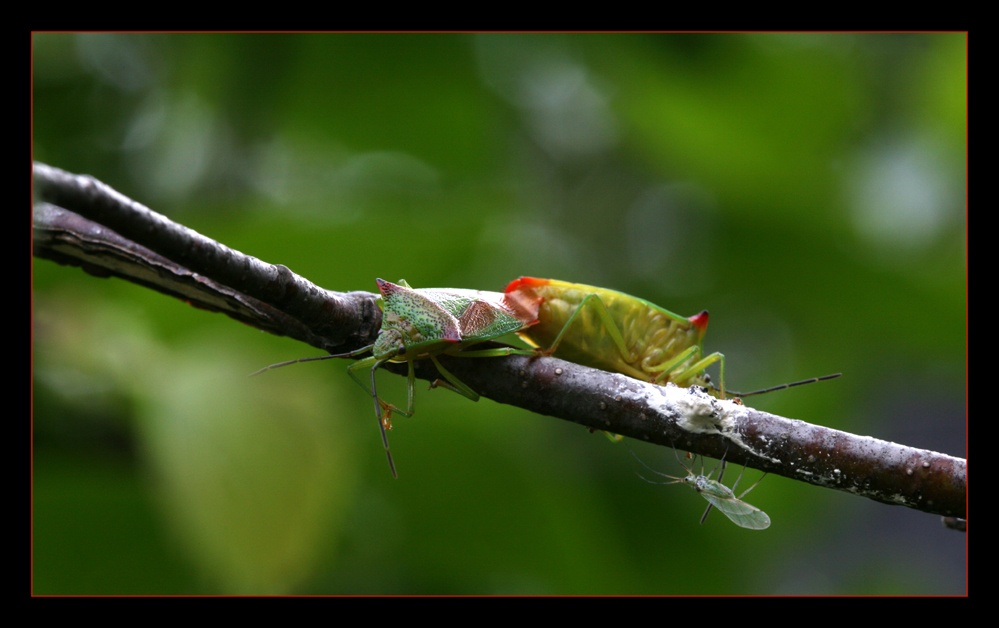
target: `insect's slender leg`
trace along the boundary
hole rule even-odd
[[[414,409],[414,400],[415,376],[414,361],[411,359],[407,361],[407,412],[404,416],[412,416]]]
[[[389,357],[380,358],[372,357],[354,363],[347,368],[348,373],[354,381],[358,383],[364,389],[369,391],[373,399],[375,415],[379,426],[384,448],[393,477],[397,479],[398,476],[390,450],[386,429],[386,424],[390,424],[391,415],[393,411],[398,411],[406,416],[410,416],[412,409],[410,408],[408,414],[383,401],[378,397],[376,385],[376,372],[379,366],[388,361]],[[370,387],[363,382],[357,375],[358,369],[370,367]]]
[[[589,303],[596,312],[609,335],[614,342],[621,354],[626,360],[632,358],[623,338],[623,334],[611,315],[603,301],[596,293],[586,295],[568,319],[549,349],[544,352],[549,355],[554,354],[555,350],[572,323],[581,312],[583,308]],[[623,440],[623,436],[604,430],[605,436],[613,443],[617,444]]]
[[[703,358],[683,371],[672,376],[675,381],[682,382],[689,378],[701,373],[709,366],[715,362],[719,362],[720,376],[720,385],[718,389],[720,398],[725,400],[725,356],[718,351]],[[701,351],[699,346],[693,346],[670,362],[674,365],[680,364],[693,353]],[[717,481],[721,483],[726,467],[725,456],[723,455],[720,464],[719,476]],[[704,523],[713,506],[710,501],[701,518],[700,523]]]
[[[451,354],[460,357],[469,357],[473,358],[488,357],[499,357],[511,355],[521,355],[532,356],[538,353],[533,349],[522,349],[514,347],[496,347],[488,349],[464,350]]]
[[[757,486],[762,480],[762,479],[766,477],[767,473],[765,472],[761,477],[748,488],[740,495],[738,497],[740,500],[747,494]],[[735,488],[735,485],[733,485],[733,493]],[[740,472],[740,480],[742,476]],[[743,471],[746,470],[744,466]],[[738,479],[736,483],[738,483]]]
[[[372,366],[370,371],[371,387],[372,395],[374,400],[376,417],[379,427],[390,470],[394,478],[398,478],[397,471],[391,453],[386,428],[386,421],[391,415],[391,408],[386,408],[387,417],[384,417],[380,411],[380,403],[376,390],[376,371],[381,362],[376,361]]]
[[[731,489],[734,493],[738,484],[743,476],[745,470],[745,466],[743,466],[741,470],[739,475],[736,480],[733,484],[731,488]],[[719,482],[721,480],[720,476],[719,478]]]
[[[567,320],[549,348],[543,350],[544,355],[553,355],[572,324],[577,318],[587,304],[591,304],[603,324],[609,335],[625,358],[630,358],[629,352],[620,329],[611,316],[606,306],[597,294],[591,293],[585,296]]]
[[[727,445],[719,464],[719,473],[716,481],[721,485],[726,468],[726,463],[725,459],[728,450]],[[701,517],[700,523],[702,526],[713,507],[713,504],[709,501],[709,503]],[[703,455],[702,457],[702,475],[703,473]],[[735,483],[738,484],[738,478]],[[733,484],[733,493],[735,487]],[[746,469],[743,466],[743,471]],[[739,478],[741,478],[741,472]]]
[[[699,346],[691,346],[678,354],[669,360],[650,368],[651,371],[656,371],[661,372],[654,378],[657,383],[673,373],[677,366],[689,359],[700,351]],[[697,373],[702,369],[696,370],[690,369],[685,369],[680,375],[684,376]],[[684,377],[677,376],[669,379],[675,382],[684,380]]]
[[[439,379],[432,383],[431,387],[442,386],[460,394],[473,401],[477,401],[480,397],[478,394],[445,368],[435,356],[431,355],[430,358],[440,373],[444,376],[444,380]]]
[[[692,365],[680,372],[672,375],[671,380],[678,382],[682,382],[703,372],[707,367],[716,362],[720,362],[720,387],[719,385],[720,398],[725,399],[725,358],[723,354],[716,352],[702,358]],[[691,347],[681,355],[685,358],[695,353],[700,351],[700,347]],[[682,363],[682,360],[671,360],[674,366]]]
[[[380,359],[373,357],[358,361],[347,367],[348,373],[356,383],[378,400],[377,402],[387,413],[386,418],[389,418],[391,414],[396,413],[408,417],[412,416],[413,410],[413,405],[411,397],[408,402],[408,407],[406,411],[395,405],[383,400],[378,397],[373,376],[370,382],[366,382],[357,375],[357,371],[361,369],[369,368],[373,371],[390,360],[392,356],[387,356]]]
[[[436,357],[430,356],[440,373],[445,376],[444,379],[438,378],[431,383],[430,388],[442,387],[462,395],[474,401],[479,400],[479,395],[454,375],[442,367]],[[488,349],[447,351],[446,354],[464,358],[468,357],[472,358],[499,357],[510,355],[523,355],[532,356],[537,355],[534,349],[522,349],[514,347],[495,347]]]
[[[608,310],[602,299],[596,293],[590,293],[585,296],[567,320],[549,348],[543,350],[542,353],[546,355],[553,355],[567,332],[587,304],[591,304],[591,308],[596,312],[608,334],[617,347],[621,355],[626,361],[631,360],[632,356],[624,340],[622,332]],[[618,443],[623,440],[623,436],[605,430],[604,434],[613,443]]]
[[[699,521],[699,525],[703,525],[707,518],[713,507],[713,504],[709,499],[708,504],[703,513]],[[721,483],[721,479],[724,473],[724,461],[722,461],[722,464],[719,475],[717,482]],[[702,466],[701,473],[703,476],[704,468],[704,458],[702,454]]]

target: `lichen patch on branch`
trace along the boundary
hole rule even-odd
[[[633,389],[621,391],[622,396],[629,396],[655,410],[663,419],[671,419],[681,429],[687,432],[708,435],[719,435],[755,456],[776,462],[750,446],[743,440],[738,427],[748,415],[747,407],[733,401],[719,399],[709,394],[702,387],[694,386],[683,388],[670,383],[665,386],[644,386],[637,392]]]

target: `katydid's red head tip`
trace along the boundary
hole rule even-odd
[[[548,280],[547,280],[523,276],[509,283],[505,290],[506,294],[522,288],[536,287],[548,283]]]
[[[688,318],[693,325],[701,330],[705,330],[708,324],[709,314],[707,310],[704,310],[699,313]]]

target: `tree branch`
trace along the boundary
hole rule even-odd
[[[734,402],[718,400],[697,388],[663,387],[552,358],[518,356],[484,359],[444,357],[445,366],[480,394],[496,401],[664,446],[674,446],[818,485],[949,517],[966,518],[966,460],[917,449],[768,414]],[[320,288],[281,265],[271,265],[231,249],[151,211],[91,177],[71,174],[39,163],[35,163],[34,255],[68,265],[75,265],[98,277],[116,276],[231,317],[268,332],[291,337],[331,353],[344,353],[372,343],[382,320],[375,295],[365,292],[337,293]],[[416,376],[433,382],[440,376],[425,359],[416,363]],[[389,370],[405,372],[405,365],[390,365]]]
[[[378,333],[381,313],[371,292],[336,293],[322,289],[281,265],[272,265],[232,249],[175,222],[130,199],[90,176],[73,174],[39,163],[33,164],[36,201],[34,216],[34,255],[69,265],[77,265],[96,276],[117,276],[190,302],[198,307],[224,313],[246,323],[275,334],[286,335],[334,354],[370,344]]]

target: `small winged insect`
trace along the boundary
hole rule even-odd
[[[436,356],[444,354],[465,357],[489,357],[534,352],[510,347],[475,350],[466,350],[470,346],[518,331],[537,322],[540,299],[527,295],[447,288],[413,289],[402,279],[398,284],[376,279],[381,295],[379,303],[383,311],[382,324],[375,342],[352,352],[298,359],[268,366],[252,375],[295,363],[356,356],[371,352],[370,356],[351,365],[346,369],[354,381],[370,391],[391,473],[398,477],[390,451],[386,430],[391,428],[391,414],[398,413],[408,417],[412,415],[414,406],[414,360],[430,359],[444,379],[435,382],[474,401],[480,396],[442,366]],[[406,362],[408,366],[408,397],[406,411],[384,401],[378,396],[375,375],[377,368],[388,362]],[[358,374],[369,370],[370,382],[363,381]]]
[[[718,480],[712,479],[713,471],[707,475],[703,475],[703,457],[701,474],[695,474],[692,469],[680,463],[688,474],[684,477],[674,476],[654,470],[642,461],[632,452],[640,463],[655,474],[670,480],[666,482],[659,482],[642,477],[651,483],[664,484],[683,484],[689,486],[708,501],[709,505],[700,519],[702,525],[713,506],[738,526],[749,529],[760,530],[768,528],[771,522],[767,513],[741,499],[761,481],[766,474],[737,497],[734,491],[742,476],[742,471],[731,489]]]

